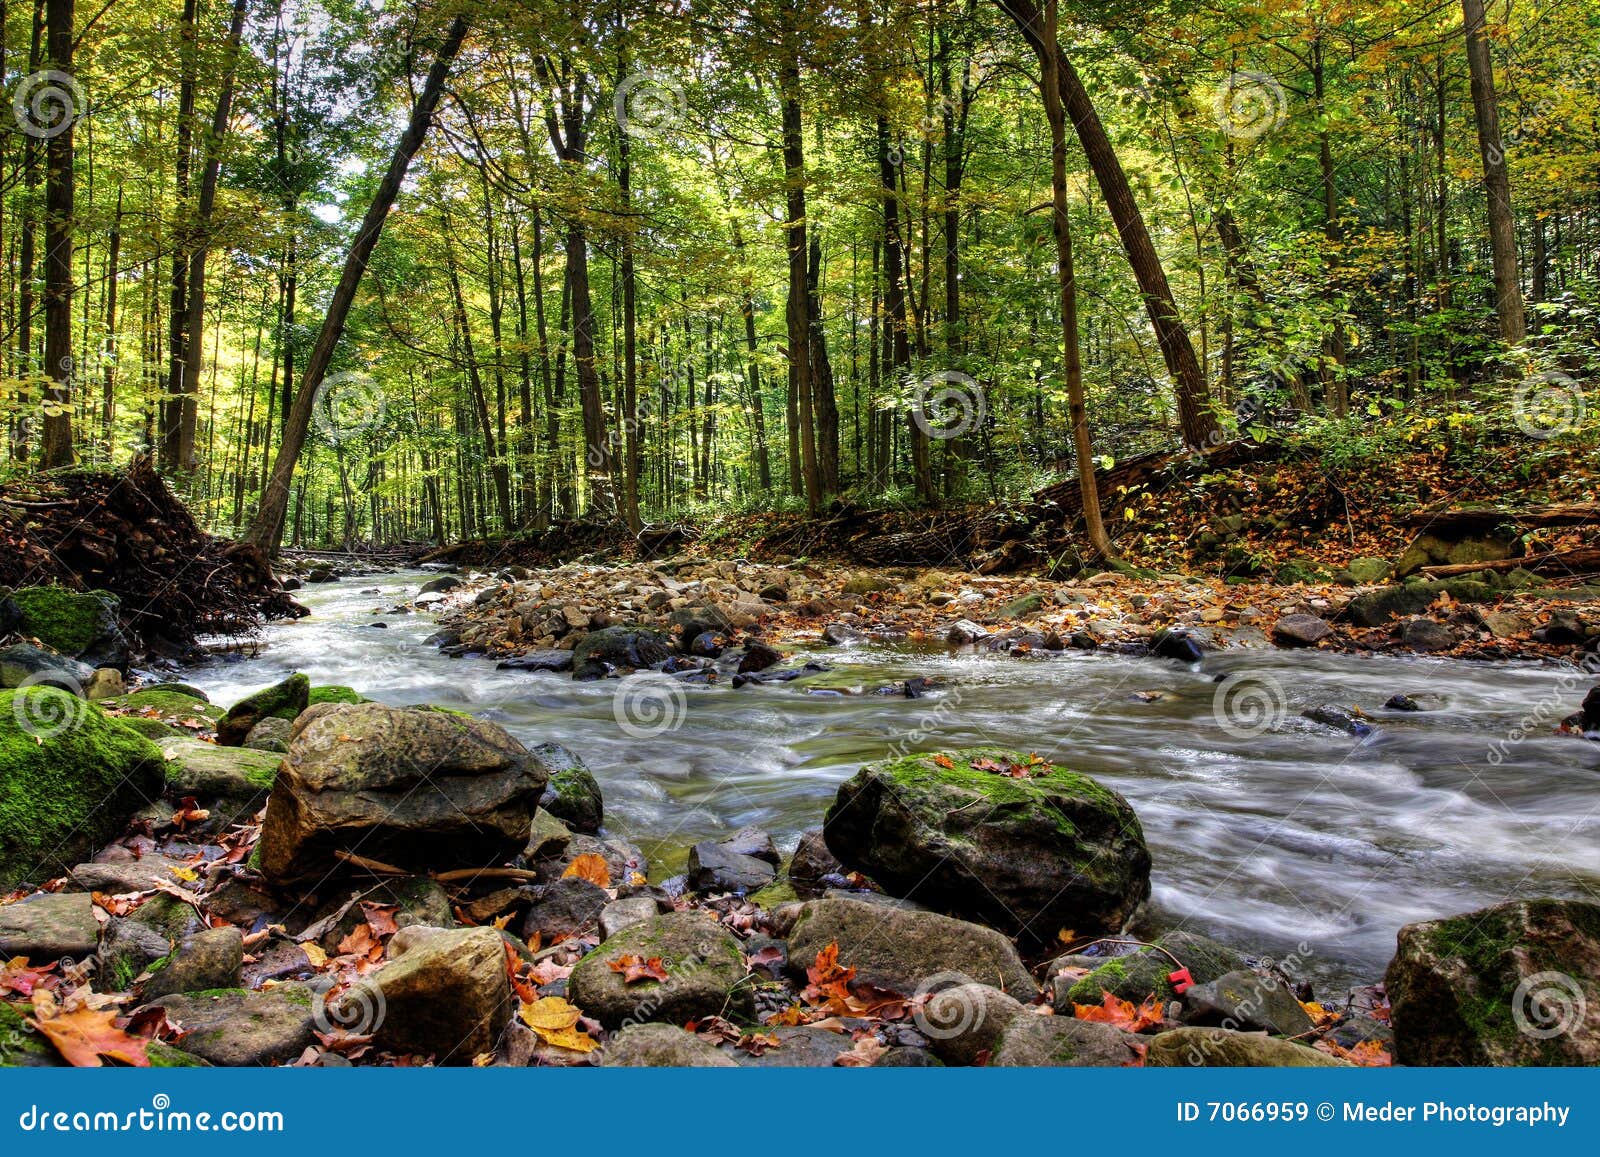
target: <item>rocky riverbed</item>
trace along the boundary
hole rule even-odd
[[[12,805],[0,812],[0,958],[0,1050],[8,1063],[917,1065],[1560,1064],[1600,1060],[1600,910],[1562,888],[1387,929],[1393,960],[1356,983],[1323,984],[1315,967],[1325,945],[1202,933],[1162,904],[1160,880],[1183,851],[1182,811],[1119,774],[1101,775],[1095,752],[1036,742],[1025,731],[941,748],[946,720],[921,737],[885,732],[875,757],[818,786],[810,824],[795,840],[752,825],[685,839],[666,867],[619,828],[613,774],[592,774],[577,736],[563,745],[435,696],[436,706],[392,705],[296,674],[220,707],[194,684],[158,685],[90,700],[41,683],[3,693],[0,780]],[[732,578],[694,578],[703,588],[648,590],[611,575],[602,601],[586,573],[507,574],[386,602],[382,583],[363,596],[377,613],[347,631],[386,637],[456,630],[459,652],[508,650],[468,634],[511,608],[519,622],[560,602],[565,629],[518,640],[525,655],[552,654],[493,677],[604,693],[621,727],[619,689],[686,686],[735,697],[790,696],[819,710],[947,703],[967,675],[947,660],[953,646],[1055,682],[1097,656],[1050,644],[1086,607],[1056,590],[989,592],[1041,601],[1012,615],[979,608],[975,575],[922,600],[939,618],[904,634],[898,663],[870,688],[838,656],[881,652],[886,623],[912,616],[904,586],[851,596],[858,610],[754,611],[823,595],[735,567]],[[1167,654],[1152,632],[1122,712],[1182,698],[1164,679],[1211,683],[1228,654],[1205,647],[1209,603],[1177,626],[1199,651]],[[1371,747],[1372,729],[1402,731],[1432,705],[1416,686],[1411,707],[1312,712],[1284,738]],[[984,636],[966,644],[939,638],[949,593]],[[1553,719],[1542,728],[1578,768],[1597,749]],[[1299,800],[1261,801],[1265,831],[1326,791],[1309,782]],[[1363,870],[1349,841],[1322,845],[1332,873]],[[1286,847],[1263,840],[1246,859],[1272,880]],[[653,736],[633,736],[633,779],[650,778]],[[1401,852],[1367,874],[1392,884],[1410,870]],[[1246,909],[1260,900],[1224,876],[1228,904]],[[805,633],[833,626],[859,631],[823,647]],[[461,673],[494,670],[483,660],[438,658]],[[980,652],[983,638],[1009,636],[1007,647]],[[1276,603],[1280,617],[1322,608]],[[1578,854],[1553,871],[1589,871]],[[724,775],[725,795],[755,787]],[[1303,900],[1308,927],[1327,909]],[[727,581],[752,599],[709,590]],[[1067,590],[1121,590],[1117,581]]]

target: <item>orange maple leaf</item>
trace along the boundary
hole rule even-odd
[[[46,1036],[65,1060],[74,1067],[102,1067],[102,1056],[134,1067],[148,1067],[150,1063],[146,1051],[149,1041],[129,1034],[115,1025],[116,1013],[110,1010],[94,1010],[87,1007],[81,1007],[69,1012],[63,1012],[51,1017],[41,1017],[27,1022]]]
[[[1154,994],[1137,1007],[1129,1001],[1118,998],[1113,992],[1103,991],[1103,1003],[1098,1006],[1073,1004],[1073,1016],[1081,1020],[1108,1024],[1132,1033],[1140,1032],[1147,1028],[1159,1026],[1164,1022],[1164,1005]]]
[[[660,956],[646,959],[636,954],[625,954],[609,962],[610,971],[622,973],[625,985],[644,980],[667,981],[668,973]]]
[[[609,869],[603,856],[597,853],[584,853],[577,856],[563,873],[563,877],[580,877],[602,888],[609,888],[611,884]]]

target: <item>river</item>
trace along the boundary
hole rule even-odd
[[[1267,650],[1220,653],[1196,668],[1165,661],[1073,653],[1028,659],[873,647],[815,652],[834,669],[810,684],[660,689],[608,682],[575,684],[566,674],[499,672],[489,660],[448,658],[423,641],[436,629],[432,614],[373,614],[408,600],[430,575],[387,573],[299,591],[312,617],[269,627],[259,658],[211,662],[184,675],[224,705],[297,670],[393,705],[432,703],[459,708],[501,724],[526,743],[557,741],[582,755],[603,787],[608,829],[636,842],[650,855],[653,879],[680,869],[689,844],[754,823],[790,847],[801,830],[819,824],[837,785],[860,765],[907,744],[913,751],[993,743],[1033,751],[1094,775],[1126,795],[1141,818],[1154,860],[1151,924],[1203,932],[1250,951],[1295,958],[1325,989],[1380,979],[1401,925],[1517,897],[1600,895],[1600,745],[1552,733],[1559,718],[1576,709],[1592,679],[1546,666]],[[1372,735],[1356,739],[1300,719],[1303,708],[1327,703],[1362,706],[1376,725]],[[938,676],[942,688],[917,701],[869,693],[907,675]],[[1427,709],[1413,714],[1381,709],[1393,693],[1411,694]],[[1541,713],[1531,738],[1514,738],[1529,712]]]

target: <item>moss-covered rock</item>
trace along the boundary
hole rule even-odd
[[[1465,603],[1481,603],[1493,601],[1498,595],[1496,588],[1485,582],[1474,579],[1453,579],[1439,582],[1414,581],[1363,593],[1351,600],[1340,616],[1357,627],[1368,628],[1381,626],[1396,618],[1422,613],[1442,595],[1449,594],[1455,601]]]
[[[1146,1052],[1146,1066],[1152,1067],[1348,1067],[1348,1063],[1303,1045],[1257,1033],[1246,1033],[1217,1028],[1186,1027],[1162,1033],[1149,1042]]]
[[[737,1062],[694,1034],[670,1024],[645,1023],[632,1025],[613,1037],[599,1053],[601,1065],[609,1067],[737,1067]]]
[[[228,748],[191,738],[162,739],[158,743],[165,758],[165,777],[168,794],[176,798],[192,796],[213,812],[213,819],[223,825],[239,822],[259,809],[273,786],[283,758],[282,754],[250,748]]]
[[[95,669],[77,660],[31,644],[16,644],[0,649],[0,688],[13,688],[42,685],[53,686],[76,694],[81,693],[93,678]]]
[[[24,881],[39,882],[66,873],[120,833],[129,815],[162,795],[162,753],[153,743],[116,722],[95,705],[51,687],[0,692],[0,890],[7,890]]]
[[[1061,766],[1002,749],[974,749],[896,759],[868,765],[840,787],[825,822],[826,844],[845,866],[866,873],[891,893],[949,913],[984,922],[1030,941],[1045,943],[1065,927],[1081,933],[1118,932],[1149,893],[1150,858],[1138,819],[1125,798],[1091,778]]]
[[[736,1022],[748,1022],[754,1017],[753,987],[749,984],[738,942],[714,919],[696,911],[667,914],[622,929],[577,963],[569,979],[570,1000],[612,1031],[636,1023],[655,1022],[679,1024],[717,1014]],[[669,978],[665,981],[646,980],[629,984],[610,964],[626,955],[662,959]]]
[[[1600,905],[1580,901],[1534,900],[1512,902],[1451,918],[1408,925],[1399,932],[1397,951],[1386,976],[1398,1062],[1413,1065],[1600,1065]]]
[[[23,588],[13,592],[12,600],[21,612],[21,630],[55,650],[68,655],[79,656],[92,653],[115,660],[122,643],[118,619],[120,605],[115,595],[102,591],[78,592],[54,585]],[[114,660],[105,665],[117,665]]]
[[[275,717],[292,721],[308,708],[311,683],[306,675],[296,673],[279,683],[252,694],[229,709],[217,723],[217,743],[227,746],[242,746],[252,728],[264,718]]]
[[[1226,946],[1200,935],[1176,930],[1127,955],[1114,958],[1075,982],[1064,984],[1057,978],[1054,1004],[1059,1013],[1071,1016],[1074,1004],[1099,1005],[1105,991],[1138,1004],[1153,995],[1165,1003],[1178,997],[1168,977],[1179,965],[1173,963],[1173,956],[1188,970],[1194,983],[1204,984],[1246,967],[1244,959]]]
[[[223,710],[202,700],[177,691],[162,689],[144,689],[98,701],[101,707],[134,726],[139,726],[134,720],[143,720],[164,725],[174,734],[190,734],[197,731],[212,729]]]
[[[533,751],[552,771],[540,805],[549,814],[563,821],[573,831],[596,835],[603,825],[604,811],[601,790],[593,774],[576,754],[559,744],[545,743],[536,746]]]
[[[350,687],[341,685],[329,685],[317,686],[310,686],[308,697],[308,706],[323,703],[357,704],[371,701]]]
[[[1519,528],[1509,523],[1500,527],[1461,534],[1447,534],[1437,529],[1421,532],[1395,564],[1395,576],[1403,578],[1431,565],[1452,565],[1500,561],[1519,556],[1524,551]]]
[[[46,1037],[32,1028],[25,1020],[29,1012],[26,1006],[16,1005],[0,998],[0,1068],[27,1068],[66,1067],[66,1063],[49,1043]]]

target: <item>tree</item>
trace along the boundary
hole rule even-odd
[[[63,110],[64,121],[47,143],[45,289],[45,372],[47,380],[40,463],[46,469],[69,465],[73,460],[71,383],[74,375],[72,336],[73,271],[72,266],[75,218],[74,122],[76,109]],[[49,58],[54,70],[62,76],[72,76],[75,35],[74,0],[46,0]]]
[[[1482,163],[1495,287],[1496,311],[1502,341],[1509,346],[1521,345],[1527,333],[1518,259],[1511,187],[1502,135],[1484,0],[1462,0],[1472,101]]]
[[[469,24],[463,16],[453,18],[413,108],[408,126],[397,143],[385,175],[377,187],[348,253],[316,342],[310,354],[284,428],[278,453],[256,514],[246,535],[247,540],[267,553],[276,553],[284,528],[293,473],[308,434],[318,392],[341,337],[360,282],[412,160],[421,145],[432,122],[452,64],[466,36]]]

